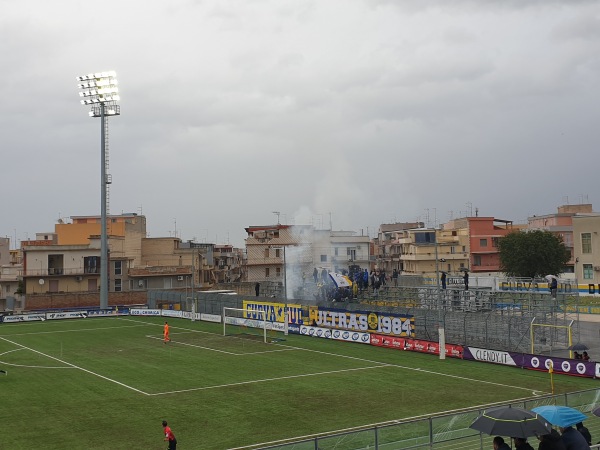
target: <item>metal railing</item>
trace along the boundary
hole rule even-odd
[[[484,435],[468,427],[485,409],[494,406],[508,406],[509,403],[498,403],[492,405],[420,417],[372,426],[367,428],[314,436],[308,438],[290,439],[277,444],[264,445],[260,444],[237,448],[249,450],[378,450],[420,449],[480,450],[491,448],[493,436]],[[550,395],[532,398],[510,403],[511,406],[529,409],[545,405],[562,405],[576,408],[590,417],[585,424],[597,441],[600,434],[600,418],[591,414],[592,409],[600,403],[600,388],[585,391],[556,395]],[[532,442],[533,447],[538,445]]]

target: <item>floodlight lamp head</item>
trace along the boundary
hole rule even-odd
[[[93,109],[89,114],[93,117],[100,117],[100,112],[96,110],[94,105],[103,104],[110,104],[110,108],[105,111],[105,115],[120,115],[120,107],[114,103],[120,100],[118,85],[115,71],[107,71],[103,72],[98,72],[76,77],[79,82],[78,87],[80,90],[79,95],[84,98],[80,101],[84,105],[93,105]]]

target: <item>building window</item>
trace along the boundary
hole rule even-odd
[[[84,257],[84,273],[99,273],[100,261],[100,257],[96,256],[92,256],[90,257]]]
[[[455,254],[455,246],[451,246],[450,248],[450,252],[451,254]]]
[[[594,278],[593,272],[593,268],[592,264],[583,264],[583,279],[590,280]]]
[[[336,246],[334,249],[334,253],[337,258],[338,255],[338,249]]]
[[[265,268],[265,277],[268,278],[270,277],[270,268]]]
[[[354,261],[355,259],[356,261],[356,249],[352,248],[347,248],[347,252],[348,260]]]
[[[278,267],[276,269],[276,276],[277,278],[281,277],[281,269],[282,268]]]
[[[275,252],[275,256],[278,258],[280,258],[280,251],[281,251],[280,249],[276,249]]]
[[[419,232],[414,235],[416,245],[417,244],[435,243],[435,232]]]
[[[491,240],[492,247],[497,248],[498,246],[499,241],[499,237],[492,237]]]
[[[327,255],[320,255],[320,261],[323,262],[327,262]]]
[[[114,261],[114,274],[117,275],[121,275],[122,273],[122,261]]]
[[[466,246],[462,246],[462,252],[465,253],[466,251]]]
[[[488,243],[487,238],[484,238],[480,239],[480,247],[487,247]]]
[[[269,257],[269,250],[267,247],[264,251],[264,257],[267,258]]]
[[[116,278],[115,281],[115,289],[114,287],[115,292],[119,292],[122,291],[122,281],[120,278]]]
[[[591,237],[591,233],[582,233],[581,235],[582,249],[582,253],[592,253]]]
[[[481,255],[474,255],[473,264],[475,266],[481,266]]]

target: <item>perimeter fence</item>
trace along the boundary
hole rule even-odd
[[[414,316],[414,338],[438,342],[440,325],[444,327],[446,342],[459,345],[532,354],[532,346],[536,353],[558,356],[568,356],[567,349],[571,343],[580,341],[582,333],[578,313],[567,313],[578,301],[578,297],[562,294],[553,299],[549,294],[537,292],[500,292],[484,288],[439,290],[431,286],[411,286],[386,288],[376,295],[362,293],[358,298],[343,302],[331,302],[307,298],[288,300],[274,296],[255,296],[249,292],[249,283],[242,283],[235,289],[230,290],[240,295],[225,295],[221,293],[166,291],[160,290],[148,292],[148,306],[153,307],[171,307],[176,304],[182,310],[218,315],[222,314],[223,307],[243,308],[243,301],[265,302],[300,305],[307,311],[311,307],[343,309],[347,311],[369,311]],[[538,325],[532,341],[532,323]],[[597,332],[595,327],[589,333]]]
[[[585,423],[593,437],[600,438],[600,419],[590,413],[600,403],[600,388],[564,394],[535,397],[509,403],[498,403],[476,408],[466,409],[384,423],[368,427],[324,435],[318,435],[295,440],[288,440],[267,445],[259,444],[242,448],[246,450],[396,450],[404,449],[409,450],[441,449],[452,450],[481,450],[491,448],[493,437],[482,434],[468,427],[482,412],[491,407],[500,406],[519,407],[530,410],[535,407],[549,405],[560,405],[572,407],[577,409],[590,417]],[[531,444],[537,449],[537,439],[533,437]],[[510,436],[504,436],[505,440],[509,441]]]

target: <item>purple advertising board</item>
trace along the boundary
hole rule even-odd
[[[548,371],[552,365],[554,373],[565,374],[593,378],[600,377],[600,364],[594,362],[555,357],[494,350],[472,347],[464,347],[463,359],[506,365],[534,370]]]

